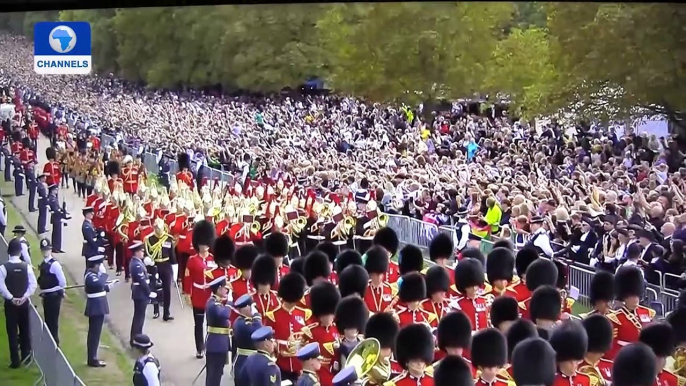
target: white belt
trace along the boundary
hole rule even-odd
[[[41,293],[51,293],[59,291],[64,289],[59,285],[48,289],[42,290],[41,289]]]
[[[141,283],[139,282],[135,282],[131,284],[135,286],[137,285],[141,285]],[[148,284],[149,284],[149,280],[145,280],[145,283]]]
[[[207,288],[206,285],[202,285],[194,282],[192,283],[194,287],[201,289],[205,289]]]
[[[632,343],[633,342],[630,342],[622,340],[618,340],[617,342],[619,346],[626,346]]]
[[[104,297],[106,296],[106,292],[102,291],[104,292],[92,293],[87,294],[87,298],[95,298]]]

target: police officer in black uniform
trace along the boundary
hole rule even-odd
[[[35,171],[35,166],[33,160],[29,160],[25,167],[26,181],[27,187],[29,194],[29,203],[28,201],[29,212],[33,212],[37,211],[36,206],[37,182]]]
[[[41,174],[37,176],[36,186],[36,190],[38,197],[38,233],[40,234],[47,233],[47,217],[49,209],[48,202],[48,191],[47,186],[45,181],[47,176],[45,174]]]
[[[44,311],[44,319],[57,345],[59,346],[59,317],[62,300],[64,296],[64,289],[66,286],[66,279],[61,264],[51,255],[52,247],[49,239],[45,238],[40,241],[40,248],[43,254],[43,261],[39,267],[39,272],[38,283],[41,293]]]
[[[132,279],[131,286],[131,296],[134,303],[134,310],[130,333],[130,344],[133,348],[134,337],[142,333],[144,325],[146,309],[151,299],[157,298],[157,293],[153,291],[150,286],[147,271],[143,261],[145,250],[143,242],[136,242],[130,247],[132,256],[129,266],[129,270]]]
[[[23,225],[16,225],[13,230],[14,238],[12,239],[17,239],[21,244],[21,251],[19,256],[22,261],[29,263],[31,263],[30,248],[28,241],[25,237],[26,231]]]
[[[133,342],[133,346],[140,354],[134,366],[133,382],[133,386],[160,386],[160,373],[161,367],[158,359],[153,356],[150,352],[150,348],[153,347],[153,343],[147,335],[143,334],[139,334],[134,337]]]
[[[551,244],[550,236],[544,227],[545,219],[542,217],[534,215],[530,220],[531,232],[532,230],[531,236],[526,245],[528,247],[536,249],[540,256],[544,256],[550,258],[555,254]]]
[[[0,293],[5,299],[4,305],[7,331],[11,362],[9,367],[15,369],[20,367],[22,363],[28,360],[31,354],[31,347],[29,321],[29,309],[30,305],[29,298],[34,292],[37,286],[36,277],[30,265],[19,258],[22,250],[21,240],[14,238],[8,244],[8,261],[0,267]]]

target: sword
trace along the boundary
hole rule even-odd
[[[207,364],[206,360],[204,365],[194,379],[191,385],[192,386],[194,386],[197,381],[206,369],[207,365]],[[208,333],[207,332],[205,339],[205,343],[207,339],[207,336],[210,334]]]
[[[182,296],[179,289],[177,281],[174,281],[175,288],[177,289],[177,294],[182,308],[183,310],[185,306],[183,301]]]

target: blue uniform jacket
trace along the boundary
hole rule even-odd
[[[151,291],[147,271],[144,263],[138,258],[132,258],[129,265],[129,269],[132,281],[131,287],[132,295],[132,300],[148,300]]]
[[[98,249],[100,246],[97,233],[91,221],[85,220],[82,226],[82,233],[84,241],[83,240],[82,255],[86,258],[88,258],[99,254]]]
[[[107,274],[96,273],[90,270],[85,273],[85,286],[84,288],[87,296],[85,312],[85,316],[89,317],[96,316],[103,316],[109,314],[109,308],[107,300],[106,293],[110,291],[109,285],[106,284],[108,278]]]
[[[320,384],[317,376],[315,373],[305,370],[304,369],[302,373],[296,382],[296,386],[319,386]]]
[[[231,350],[229,329],[230,323],[229,321],[230,311],[229,307],[223,305],[217,297],[211,296],[206,305],[206,309],[207,329],[208,333],[206,341],[206,353],[227,353]]]
[[[246,361],[242,369],[246,376],[245,378],[250,380],[250,386],[273,386],[281,384],[281,373],[273,358],[267,353],[259,350],[257,353],[251,355]]]

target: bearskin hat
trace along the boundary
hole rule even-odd
[[[518,302],[514,298],[507,296],[501,296],[496,298],[495,298],[491,306],[490,315],[491,324],[495,327],[500,329],[501,323],[508,321],[516,321],[519,317],[519,309]]]
[[[14,131],[11,135],[12,140],[16,142],[21,142],[22,136],[22,135],[21,131]]]
[[[512,250],[500,247],[491,250],[486,261],[486,271],[488,279],[491,284],[498,280],[512,281],[512,279],[514,272],[515,259]]]
[[[434,337],[429,328],[423,324],[410,324],[400,329],[397,336],[395,352],[397,361],[403,368],[407,370],[408,363],[413,360],[422,360],[426,365],[433,363],[434,351]]]
[[[389,264],[389,258],[387,254],[383,248],[378,246],[374,246],[369,248],[365,254],[366,258],[364,262],[364,266],[368,273],[373,274],[384,274],[387,272]]]
[[[556,358],[557,362],[561,362],[575,360],[583,360],[588,348],[588,336],[581,322],[574,320],[566,320],[559,326],[553,329],[549,341],[556,353]]]
[[[366,324],[364,334],[365,338],[376,338],[380,343],[381,348],[389,348],[393,350],[395,349],[396,339],[399,329],[399,325],[393,314],[386,312],[381,312],[370,316]]]
[[[536,337],[526,339],[518,344],[513,350],[511,363],[513,370],[513,379],[517,385],[553,385],[557,371],[556,354],[549,342],[541,338]]]
[[[230,264],[234,256],[235,250],[235,245],[233,241],[228,235],[223,235],[215,239],[214,245],[212,249],[213,256],[216,263],[221,266],[226,267]]]
[[[289,261],[289,272],[293,272],[298,274],[304,277],[304,262],[305,258],[303,257],[297,257]]]
[[[472,258],[465,258],[460,261],[454,269],[455,283],[456,287],[459,292],[464,293],[466,288],[484,285],[485,278],[482,264],[479,260]]]
[[[613,386],[654,386],[657,375],[660,370],[657,367],[657,360],[656,356],[648,346],[642,343],[633,343],[621,348],[615,358],[612,370],[612,377],[611,381]]]
[[[361,265],[350,265],[341,272],[338,276],[338,284],[341,295],[343,297],[356,294],[364,298],[369,282],[369,276],[366,270]]]
[[[477,248],[472,247],[468,247],[464,249],[463,249],[461,253],[463,259],[468,258],[472,258],[477,260],[483,265],[485,265],[485,260],[486,260],[485,256],[481,250]]]
[[[684,345],[686,342],[686,308],[682,308],[675,310],[668,315],[666,319],[668,323],[672,326],[675,334],[675,343],[678,345]]]
[[[340,299],[335,310],[335,323],[340,334],[343,334],[345,329],[357,329],[360,333],[364,332],[366,326],[368,325],[369,311],[363,299],[355,296],[348,296]]]
[[[234,265],[239,269],[246,270],[251,269],[259,253],[259,249],[255,246],[250,244],[246,244],[238,248],[234,254]]]
[[[331,274],[331,267],[327,255],[320,251],[313,251],[305,258],[304,267],[304,274],[308,286],[311,286],[313,282],[316,278],[328,278]]]
[[[604,354],[609,351],[612,345],[613,337],[613,328],[611,323],[608,318],[600,314],[593,314],[584,319],[582,323],[588,337],[588,347],[587,351],[590,353],[595,353]]]
[[[32,148],[32,146],[30,138],[26,137],[22,138],[22,141],[21,141],[24,148],[28,149]]]
[[[338,251],[338,247],[329,241],[324,241],[316,245],[315,250],[322,252],[326,255],[330,263],[332,264],[335,262]]]
[[[616,296],[618,300],[622,301],[629,297],[633,296],[642,297],[645,290],[645,284],[643,274],[639,268],[632,266],[623,266],[618,269],[614,278],[614,284]]]
[[[506,336],[508,351],[508,357],[510,362],[512,361],[514,348],[521,342],[530,338],[538,338],[538,331],[535,325],[530,320],[524,319],[517,319],[510,327],[507,332]]]
[[[444,233],[438,233],[432,240],[429,247],[429,254],[431,261],[435,261],[438,259],[450,259],[453,254],[454,248],[452,240],[450,236]]]
[[[552,286],[545,285],[538,288],[533,292],[529,305],[531,320],[535,322],[539,319],[543,320],[554,321],[558,320],[561,312],[561,297],[559,291]]]
[[[545,285],[556,286],[558,275],[557,268],[551,260],[545,259],[538,259],[531,263],[527,269],[525,279],[527,289],[532,292],[538,288]]]
[[[525,247],[517,252],[515,260],[515,265],[518,277],[524,277],[528,268],[530,264],[537,260],[539,258],[538,253],[535,249],[529,247]]]
[[[639,341],[649,346],[657,357],[665,358],[671,356],[674,352],[676,348],[676,342],[674,330],[670,324],[662,322],[660,323],[655,323],[644,327],[641,331],[639,337]]]
[[[460,356],[449,355],[441,360],[441,361],[434,370],[433,379],[433,384],[436,386],[474,386],[474,381],[472,375],[472,367]]]
[[[562,289],[566,288],[568,281],[568,272],[569,270],[568,265],[558,260],[553,260],[554,263],[557,269],[557,278],[555,286],[557,288]]]
[[[305,280],[301,274],[290,272],[283,276],[279,284],[278,295],[284,302],[291,303],[295,303],[302,299],[304,295],[306,285]]]
[[[607,271],[597,271],[591,280],[589,292],[589,299],[591,304],[594,305],[600,301],[604,301],[609,302],[614,300],[614,275]]]
[[[399,240],[397,235],[395,231],[388,227],[383,227],[378,230],[375,234],[372,241],[373,245],[377,245],[382,247],[392,255],[396,254],[399,248]]]
[[[283,257],[287,255],[289,250],[289,241],[288,236],[280,232],[272,232],[269,236],[265,238],[264,242],[265,248],[266,253],[274,257]]]
[[[177,156],[177,161],[179,170],[188,169],[190,169],[190,156],[186,153],[179,153]]]
[[[310,292],[310,302],[312,314],[316,317],[319,317],[327,315],[334,315],[336,310],[337,305],[340,300],[340,295],[338,289],[335,284],[325,281],[318,283],[311,287]]]
[[[421,250],[417,247],[413,245],[408,244],[401,249],[399,254],[398,261],[400,275],[402,275],[413,272],[421,272],[423,268],[424,263],[424,259]]]
[[[215,229],[213,223],[205,220],[201,220],[195,224],[193,229],[192,236],[192,243],[195,250],[198,251],[200,245],[204,245],[210,247],[214,245],[215,236],[216,234]]]
[[[349,265],[358,265],[363,266],[362,255],[361,257],[360,253],[353,249],[343,250],[335,259],[334,267],[335,271],[339,274]]]
[[[444,267],[440,266],[431,266],[426,272],[425,277],[427,297],[430,297],[434,294],[438,292],[448,292],[450,285],[450,279],[448,271]]]
[[[440,319],[437,329],[437,341],[439,349],[446,351],[447,348],[458,348],[469,349],[471,345],[472,331],[472,326],[469,317],[461,311],[452,311]]]
[[[426,283],[423,276],[417,272],[412,272],[402,276],[398,284],[398,296],[401,302],[407,303],[421,301],[425,299],[427,295]]]
[[[497,329],[493,328],[488,328],[475,333],[472,338],[471,361],[475,367],[503,367],[507,362],[507,344],[505,336]]]
[[[118,161],[111,160],[113,161],[109,161],[106,168],[108,176],[117,175],[121,174],[120,165]]]
[[[262,254],[256,258],[252,266],[250,277],[250,282],[256,287],[259,285],[269,285],[272,287],[276,284],[277,270],[276,261],[270,255]]]
[[[512,242],[508,239],[500,239],[493,244],[493,248],[505,248],[509,250],[514,252],[514,246]]]
[[[46,158],[49,160],[55,160],[57,157],[56,149],[52,147],[48,147],[47,149],[46,147]]]

